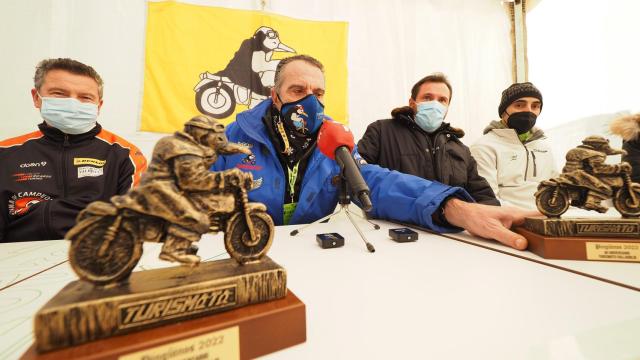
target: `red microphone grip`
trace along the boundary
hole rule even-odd
[[[350,154],[353,150],[355,145],[353,133],[346,126],[336,122],[329,121],[325,121],[321,127],[318,135],[317,144],[320,151],[329,158],[335,160],[335,153],[338,148],[345,145],[349,150]]]

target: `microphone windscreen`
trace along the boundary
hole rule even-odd
[[[317,142],[319,150],[326,156],[335,160],[335,153],[336,149],[342,146],[348,147],[350,154],[353,150],[355,145],[353,133],[349,129],[348,127],[339,123],[325,120],[319,131]]]

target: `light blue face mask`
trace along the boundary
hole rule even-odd
[[[438,129],[442,124],[446,113],[447,107],[435,100],[433,101],[422,102],[417,104],[417,112],[415,118],[416,123],[426,132],[430,133]]]
[[[89,131],[95,126],[98,113],[98,108],[96,104],[92,103],[84,103],[74,98],[65,98],[43,97],[38,94],[42,100],[42,104],[40,109],[42,118],[51,126],[54,127],[67,134],[81,134]]]

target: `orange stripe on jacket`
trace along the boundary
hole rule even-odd
[[[139,149],[134,145],[126,140],[115,134],[108,131],[103,128],[95,137],[98,138],[110,144],[117,144],[129,150],[129,158],[133,165],[135,170],[132,176],[132,187],[137,186],[140,181],[142,173],[146,170],[147,166],[147,160]]]
[[[24,144],[27,141],[31,140],[38,139],[44,136],[44,134],[38,130],[33,132],[15,137],[0,141],[0,148],[5,148]]]

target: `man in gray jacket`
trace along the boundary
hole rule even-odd
[[[544,104],[541,92],[530,82],[513,84],[502,92],[502,96],[498,111],[501,121],[493,121],[484,129],[484,134],[470,149],[478,165],[478,173],[488,181],[501,203],[528,209],[536,209],[534,194],[540,181],[554,177],[558,174],[551,149],[542,130],[534,126]]]

